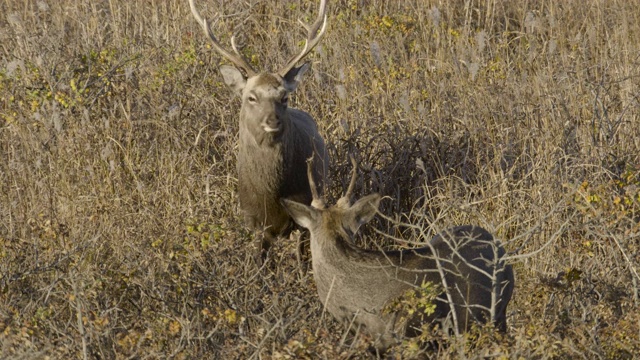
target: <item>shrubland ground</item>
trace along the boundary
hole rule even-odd
[[[259,271],[252,259],[251,236],[238,217],[235,166],[239,102],[222,83],[216,67],[221,61],[190,14],[187,1],[90,1],[0,1],[0,358],[239,358],[369,358],[365,336],[353,336],[321,310],[311,273],[299,274],[293,240],[281,240],[274,249],[269,264]],[[451,342],[434,357],[566,358],[625,359],[640,353],[639,267],[640,263],[640,14],[638,1],[422,1],[343,0],[329,2],[329,27],[322,45],[310,55],[314,67],[292,99],[293,105],[312,113],[325,137],[332,157],[329,199],[337,199],[348,179],[350,153],[358,160],[357,196],[376,191],[388,196],[380,210],[397,221],[421,226],[428,235],[449,226],[471,222],[486,227],[505,243],[517,273],[516,291],[509,309],[509,334],[502,337],[484,329]],[[212,26],[224,44],[236,32],[243,52],[259,68],[276,68],[299,50],[303,36],[295,19],[315,17],[316,1],[281,1],[197,0],[203,15],[226,14]],[[400,246],[370,229],[413,240],[409,227],[378,218],[358,243],[369,248]],[[408,341],[394,353],[408,358],[420,351]]]

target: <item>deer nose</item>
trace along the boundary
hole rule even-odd
[[[265,120],[262,125],[265,132],[278,132],[281,130],[282,124],[281,120],[276,116],[272,117],[270,117]]]

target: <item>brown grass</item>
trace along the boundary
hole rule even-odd
[[[187,1],[28,1],[0,1],[0,358],[275,358],[368,358],[366,338],[353,336],[321,310],[311,274],[299,277],[293,240],[280,240],[268,267],[258,271],[251,259],[250,236],[238,216],[235,165],[238,102],[221,82],[216,66],[220,60],[190,14]],[[637,1],[422,1],[343,0],[330,2],[330,25],[322,46],[311,55],[314,68],[292,100],[316,118],[328,144],[332,161],[330,198],[336,199],[348,180],[348,154],[354,154],[360,163],[356,195],[378,191],[393,198],[382,205],[383,214],[434,231],[452,225],[472,223],[487,227],[505,242],[517,272],[516,293],[509,310],[509,334],[503,338],[485,330],[451,342],[436,357],[584,358],[627,359],[640,352],[639,266],[640,262],[640,14]],[[314,14],[315,1],[202,1],[201,13],[212,18],[216,10],[229,14],[214,26],[224,43],[236,30],[244,50],[258,68],[276,68],[298,50],[302,37],[294,20]],[[409,228],[379,219],[375,228],[410,238]]]

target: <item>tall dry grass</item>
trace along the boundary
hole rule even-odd
[[[321,310],[311,274],[298,276],[294,242],[282,239],[275,247],[268,267],[258,270],[251,260],[250,236],[237,214],[235,154],[239,102],[222,83],[216,68],[219,60],[189,12],[187,1],[4,1],[0,7],[0,358],[369,358],[366,338],[353,336]],[[516,294],[509,309],[509,335],[502,337],[482,329],[443,348],[434,356],[444,358],[499,356],[514,358],[631,358],[640,352],[639,280],[640,248],[640,92],[640,14],[637,1],[422,1],[343,0],[330,2],[329,28],[321,46],[310,56],[314,68],[292,100],[317,119],[332,157],[330,197],[336,198],[348,180],[348,153],[359,161],[358,196],[376,191],[392,197],[383,204],[382,213],[401,222],[421,225],[429,234],[451,225],[473,223],[487,227],[505,242],[517,272]],[[302,37],[295,19],[314,15],[315,1],[215,1],[199,1],[202,14],[225,13],[214,27],[224,43],[237,31],[243,51],[261,69],[275,68],[299,49]],[[410,228],[381,218],[374,224],[378,230],[416,242]],[[369,229],[361,245],[383,239]],[[410,356],[411,343],[396,352]],[[386,240],[380,246],[399,246]]]

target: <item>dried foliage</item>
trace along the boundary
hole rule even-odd
[[[368,338],[352,335],[322,311],[310,273],[299,275],[294,241],[284,239],[274,246],[271,260],[260,270],[253,263],[250,237],[237,214],[235,159],[239,102],[223,84],[216,67],[220,60],[191,16],[187,1],[124,1],[31,0],[0,3],[0,358],[183,358],[370,359]],[[509,332],[505,337],[483,328],[430,350],[437,358],[578,358],[629,359],[640,352],[640,117],[640,14],[637,1],[521,1],[342,0],[329,2],[329,27],[322,43],[311,55],[313,70],[291,100],[318,120],[332,157],[330,198],[337,198],[348,182],[350,153],[358,160],[357,196],[377,191],[389,197],[374,228],[409,241],[425,241],[414,235],[468,222],[486,227],[505,243],[517,272],[516,292],[509,310]],[[236,32],[239,46],[256,68],[277,68],[299,50],[301,35],[295,19],[314,13],[315,1],[201,0],[202,15],[226,14],[213,24],[224,43]],[[360,242],[366,246],[399,247],[370,231]],[[405,342],[393,357],[420,355],[423,350]]]

